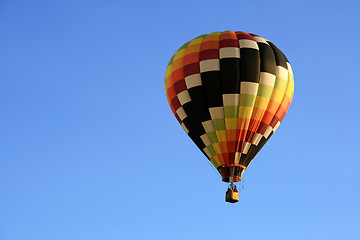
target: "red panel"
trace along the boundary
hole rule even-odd
[[[228,147],[228,151],[231,152],[235,152],[236,147],[237,143],[237,141],[228,141],[227,143]]]
[[[245,139],[246,142],[252,142],[253,139],[255,134],[255,131],[248,131]]]
[[[270,124],[270,125],[273,129],[276,125],[279,120],[280,122],[280,118],[279,118],[276,116],[275,115]]]
[[[243,149],[244,143],[246,141],[242,140],[239,140],[237,146],[236,152],[240,152],[241,153]]]
[[[219,50],[217,49],[207,49],[209,50],[204,50],[200,52],[199,60],[201,61],[205,60],[214,59],[219,59]]]
[[[178,81],[174,84],[174,88],[177,94],[178,94],[183,91],[187,89],[187,87],[184,79]]]
[[[228,153],[229,157],[229,161],[230,163],[234,163],[235,156],[235,152],[230,152]]]
[[[239,40],[242,39],[246,39],[255,41],[253,37],[249,34],[244,32],[238,31],[239,32],[235,32],[237,36],[237,37]]]
[[[251,119],[248,129],[249,132],[256,132],[257,129],[260,123],[261,122],[253,119]]]
[[[199,63],[194,63],[192,64],[191,64],[184,66],[183,70],[184,72],[184,77],[185,77],[195,74],[200,73],[200,67]]]
[[[178,115],[176,113],[174,114],[179,123],[181,124],[182,122]]]
[[[229,157],[228,153],[222,153],[223,158],[225,162],[225,163],[229,163]]]
[[[259,127],[257,131],[259,134],[264,135],[269,125],[263,122],[261,122]]]
[[[235,47],[239,48],[239,44],[237,40],[233,39],[223,39],[225,40],[220,40],[220,48],[229,47]]]
[[[181,103],[180,103],[178,98],[176,97],[171,100],[171,104],[172,104],[175,110],[175,111],[181,107]]]

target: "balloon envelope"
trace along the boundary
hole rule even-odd
[[[186,43],[174,54],[168,65],[165,78],[165,88],[168,102],[174,115],[188,135],[219,172],[225,182],[236,182],[241,180],[243,172],[278,127],[288,110],[293,96],[294,84],[292,69],[285,55],[271,42],[254,34],[239,32],[226,31],[202,35]]]

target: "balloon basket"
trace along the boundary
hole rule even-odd
[[[233,203],[235,203],[239,201],[239,193],[236,188],[235,186],[234,188],[233,182],[228,188],[226,192],[226,199],[225,197],[226,202]]]

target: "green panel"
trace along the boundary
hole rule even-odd
[[[269,98],[270,99],[273,89],[274,88],[267,85],[261,84],[260,85],[258,90],[258,94],[256,95],[261,96],[267,98]]]
[[[171,58],[168,64],[168,66],[172,65],[174,60],[175,54],[171,57]]]
[[[204,34],[202,35],[201,35],[194,39],[202,38],[204,38],[209,34]]]
[[[288,84],[286,80],[278,77],[276,79],[274,88],[278,89],[285,92],[287,85]]]
[[[212,145],[210,145],[206,147],[209,151],[212,156],[216,156],[217,155]]]
[[[225,118],[237,118],[238,116],[239,107],[237,106],[224,106],[224,112]]]
[[[211,143],[217,143],[218,142],[217,137],[215,131],[208,133],[206,133]]]
[[[190,43],[190,41],[186,43],[180,47],[178,51],[183,50],[181,49],[186,49]]]
[[[225,124],[225,123],[224,119],[214,119],[212,120],[215,130],[219,131],[220,130],[224,130],[226,129]]]
[[[253,107],[254,103],[255,103],[256,95],[242,94],[240,96],[240,106],[249,107]]]

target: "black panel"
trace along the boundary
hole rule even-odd
[[[222,95],[221,88],[220,71],[211,71],[207,72],[201,73],[201,77],[205,94],[206,98],[206,101],[208,105],[208,108],[216,107],[220,107],[223,106]]]
[[[240,93],[240,69],[239,67],[240,63],[240,59],[238,58],[223,58],[225,59],[220,59],[220,71],[222,86],[222,94],[229,94]]]
[[[259,82],[260,66],[260,57],[259,52],[257,49],[247,48],[241,48],[240,51],[240,81],[242,82],[246,81],[247,82]]]
[[[191,88],[188,90],[194,106],[194,108],[196,112],[200,122],[203,122],[211,119],[210,115],[206,101],[206,98],[204,94],[203,86],[198,86]]]
[[[287,68],[287,63],[286,65],[287,60],[282,52],[272,43],[268,41],[267,41],[271,47],[274,53],[277,65],[277,66],[281,66],[285,68],[286,70]]]
[[[260,55],[260,61],[261,59],[260,67],[260,71],[270,73],[274,75],[276,74],[276,62],[274,54],[272,48],[268,45],[264,43],[258,43]]]
[[[205,130],[204,130],[200,121],[198,117],[194,108],[194,104],[192,102],[188,102],[182,106],[188,117],[187,118],[188,120],[189,118],[191,122],[189,127],[184,123],[185,125],[191,133],[200,136],[204,134],[205,134]]]

